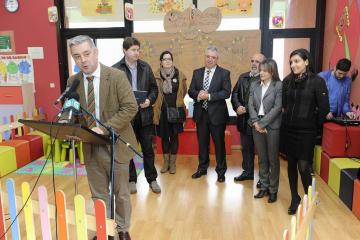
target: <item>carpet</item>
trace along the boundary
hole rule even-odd
[[[45,163],[46,163],[46,165],[42,173],[42,174],[47,175],[52,175],[53,171],[52,169],[52,165],[51,161],[48,161],[44,159],[38,159],[15,171],[18,174],[39,175]],[[67,161],[63,162],[54,163],[54,175],[57,176],[73,176],[73,163],[70,163]],[[136,156],[135,155],[134,160],[134,161],[137,173],[139,175],[143,168],[143,161],[140,157]],[[86,172],[85,165],[80,164],[78,160],[76,161],[77,171],[77,175],[80,176],[86,176]]]

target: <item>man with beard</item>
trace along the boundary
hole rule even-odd
[[[243,172],[238,176],[234,178],[235,182],[254,179],[254,143],[253,139],[252,130],[248,123],[249,116],[248,109],[248,104],[250,89],[251,84],[256,81],[260,81],[259,74],[259,67],[260,63],[266,59],[264,55],[260,53],[255,53],[252,57],[250,61],[250,71],[244,73],[240,75],[238,80],[236,84],[233,89],[232,94],[231,100],[234,111],[237,113],[237,127],[240,133],[241,142],[242,148],[242,156],[243,160],[242,164]],[[257,184],[257,187],[260,188],[260,180]]]

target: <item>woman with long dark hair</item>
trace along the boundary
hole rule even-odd
[[[313,156],[313,152],[316,141],[316,137],[318,130],[322,125],[329,110],[329,104],[328,91],[324,80],[312,72],[309,52],[304,49],[297,49],[290,54],[290,64],[291,72],[283,81],[283,123],[285,150],[288,162],[288,175],[291,194],[291,203],[288,210],[289,215],[295,214],[301,199],[297,191],[298,171],[299,171],[305,194],[312,182],[312,176],[311,176]]]
[[[250,118],[249,119],[249,123],[252,127],[254,142],[257,149],[259,162],[259,176],[261,184],[261,188],[258,193],[253,197],[257,198],[262,198],[266,195],[269,195],[268,203],[276,202],[279,183],[280,162],[279,161],[279,142],[281,121],[282,99],[282,83],[279,78],[278,70],[276,62],[272,59],[265,59],[260,65],[260,81],[253,82],[251,87],[248,106]]]
[[[176,108],[180,111],[185,111],[184,98],[187,92],[186,78],[184,74],[175,67],[173,63],[173,54],[169,51],[163,51],[160,56],[160,67],[155,74],[155,78],[159,89],[159,93],[156,101],[154,105],[154,124],[156,125],[157,135],[161,138],[162,142],[163,157],[164,161],[160,172],[164,173],[168,171],[173,175],[176,171],[176,157],[179,145],[178,134],[183,132],[183,122],[176,122],[178,123],[169,122],[167,115],[167,111],[168,107]]]

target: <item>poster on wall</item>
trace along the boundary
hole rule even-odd
[[[285,28],[286,10],[287,10],[286,8],[287,4],[286,1],[274,1],[271,7],[271,11],[270,15],[271,19],[270,25],[269,23],[270,28]]]
[[[149,0],[149,10],[148,8],[149,13],[165,13],[174,10],[183,11],[184,9],[184,0],[161,0],[163,1],[155,0]]]
[[[109,16],[115,16],[116,14],[116,10],[115,12],[116,6],[116,1],[114,0],[82,0],[81,3],[81,12],[82,16],[100,16],[104,15]]]
[[[32,58],[26,54],[19,55],[0,55],[0,84],[5,83],[15,83],[30,82],[34,83],[34,71]]]
[[[0,54],[14,54],[15,52],[15,48],[14,35],[13,31],[0,31]]]
[[[215,0],[216,2],[216,7],[220,9],[222,14],[225,15],[234,14],[251,15],[253,10],[253,0]]]

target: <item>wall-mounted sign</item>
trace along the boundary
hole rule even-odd
[[[14,39],[14,35],[13,31],[0,31],[0,54],[11,54],[15,53],[15,46]]]

